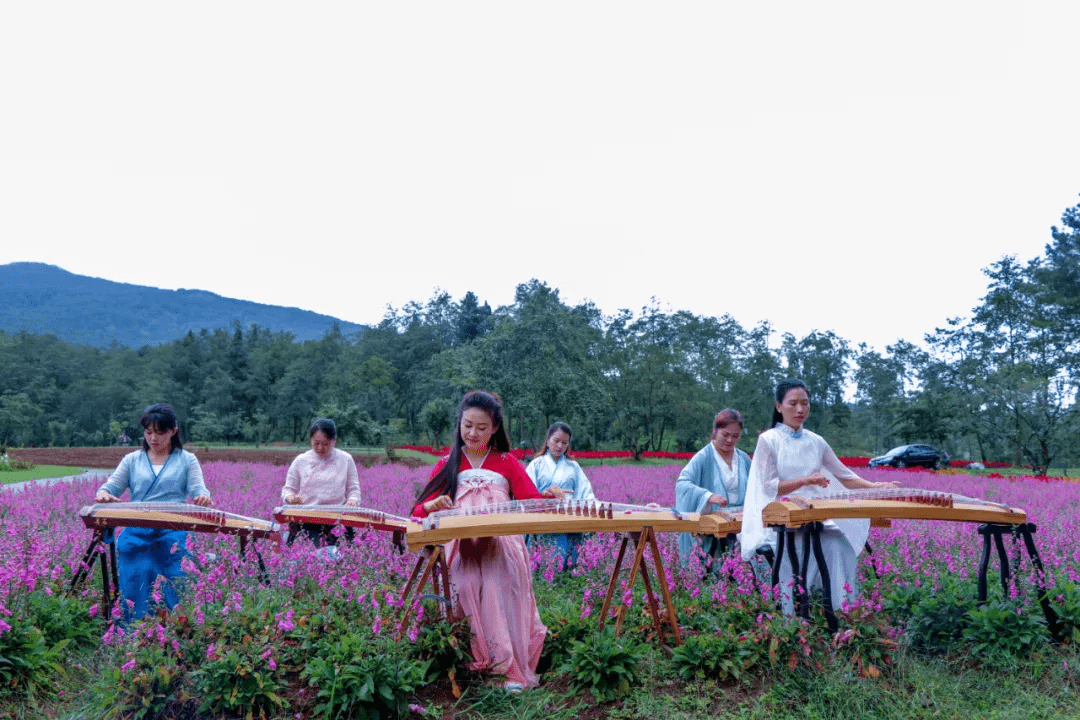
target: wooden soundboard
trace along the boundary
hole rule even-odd
[[[417,550],[425,546],[444,544],[454,539],[560,533],[617,532],[639,532],[645,527],[652,527],[655,532],[689,532],[699,534],[725,535],[739,532],[741,528],[741,515],[723,512],[704,515],[696,513],[677,513],[667,509],[599,503],[595,516],[592,512],[579,514],[535,509],[526,503],[542,503],[546,501],[522,501],[518,503],[506,503],[525,507],[515,510],[509,507],[497,510],[492,506],[482,514],[450,514],[436,513],[425,519],[422,528],[408,531],[407,540],[409,550]]]
[[[125,527],[134,527],[214,533],[260,538],[280,536],[280,528],[276,523],[226,512],[215,508],[181,503],[149,502],[103,503],[84,507],[78,512],[86,527],[91,529]]]
[[[791,496],[770,503],[763,509],[762,519],[765,526],[777,526],[796,527],[812,522],[838,519],[865,518],[875,521],[906,519],[939,520],[958,522],[993,523],[1018,525],[1028,522],[1025,510],[951,495],[948,503],[935,503],[901,499],[894,499],[827,497],[809,498],[797,496]]]
[[[327,525],[339,525],[359,529],[373,529],[381,531],[402,531],[407,532],[421,530],[420,524],[408,519],[366,508],[343,505],[288,505],[274,508],[274,519],[282,525],[293,522]]]

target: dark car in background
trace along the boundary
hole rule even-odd
[[[896,447],[883,455],[872,459],[868,463],[870,467],[889,466],[896,468],[915,467],[923,467],[937,469],[948,465],[949,457],[948,453],[939,450],[931,446],[923,444],[913,444]]]

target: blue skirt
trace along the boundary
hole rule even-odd
[[[181,561],[188,553],[186,548],[187,532],[183,531],[127,527],[117,536],[118,573],[125,620],[137,620],[146,614],[150,592],[159,575],[167,579],[162,584],[163,600],[170,610],[178,603],[176,581],[183,576]]]

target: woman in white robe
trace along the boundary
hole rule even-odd
[[[815,497],[854,489],[894,487],[899,483],[873,483],[860,477],[842,464],[826,441],[820,436],[802,428],[811,407],[806,385],[797,379],[779,383],[773,417],[774,427],[759,436],[749,475],[741,538],[743,559],[750,561],[760,546],[771,545],[775,549],[775,531],[763,527],[761,514],[764,507],[778,497],[789,496]],[[865,545],[869,529],[869,520],[828,520],[821,535],[822,548],[828,566],[832,604],[839,609],[844,601],[853,602],[858,595],[857,558]],[[786,556],[780,566],[779,582],[782,610],[789,616],[794,613],[794,591],[790,560]],[[805,581],[808,592],[821,584],[821,575],[815,557],[810,554]],[[802,531],[797,534],[795,546],[798,552],[802,551]]]

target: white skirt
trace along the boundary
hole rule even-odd
[[[831,599],[834,611],[840,611],[844,600],[852,603],[858,595],[857,566],[857,554],[841,530],[827,528],[819,535],[830,578]],[[793,583],[790,556],[786,542],[779,575],[779,583],[782,609],[785,615],[790,616],[794,615],[794,601],[795,589]],[[809,591],[822,586],[821,574],[811,545],[807,571],[806,586]],[[810,531],[804,530],[795,533],[796,554],[801,569],[804,537]]]

